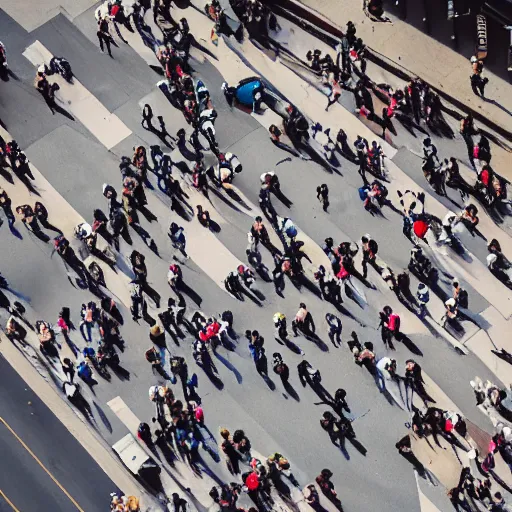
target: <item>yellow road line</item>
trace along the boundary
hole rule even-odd
[[[0,417],[0,421],[10,432],[24,448],[33,458],[59,488],[68,498],[73,504],[80,512],[85,512],[79,505],[76,501],[58,481],[44,465],[39,459],[26,444],[17,434],[4,419]],[[15,511],[19,512],[9,501],[3,492],[2,495]]]
[[[0,495],[14,511],[15,512],[20,512],[18,508],[12,503],[2,490],[0,490]]]

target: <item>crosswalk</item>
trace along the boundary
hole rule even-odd
[[[512,311],[512,294],[489,275],[484,265],[474,258],[471,264],[453,259],[453,253],[446,257],[441,254],[444,263],[481,293],[493,305],[481,314],[492,326],[487,332],[473,328],[461,342],[453,338],[435,323],[431,326],[450,343],[464,353],[472,352],[503,382],[509,382],[510,366],[490,353],[493,343],[512,352],[512,340],[503,338],[502,333],[507,332]],[[231,84],[254,73],[254,69],[274,78],[276,83],[295,103],[303,105],[307,115],[331,127],[334,133],[341,125],[353,139],[358,133],[371,139],[374,135],[339,105],[335,105],[336,116],[323,117],[324,98],[319,96],[315,90],[306,86],[296,87],[296,83],[278,62],[272,62],[256,50],[244,46],[243,51],[249,61],[241,61],[221,39],[217,48],[211,48],[219,60],[208,59]],[[55,77],[61,88],[57,94],[67,109],[109,151],[133,133],[116,115],[109,112],[94,95],[75,79],[73,86]],[[219,237],[204,228],[195,220],[186,224],[187,252],[194,263],[223,290],[223,279],[242,262],[222,242]],[[50,212],[50,216],[57,215],[62,221],[59,225],[67,236],[72,237],[74,226],[84,221],[67,201],[59,195],[37,170],[33,168],[37,186],[43,191],[42,197]],[[140,420],[119,395],[108,403],[111,410],[132,434],[136,435]],[[128,277],[124,275],[113,275],[104,267],[108,287],[125,305],[129,306]],[[297,237],[305,242],[305,251],[313,261],[309,271],[321,264],[328,268],[329,262],[318,244],[302,230]],[[141,40],[138,34],[134,34],[121,27],[122,35],[148,65],[159,65],[154,54]],[[48,63],[52,54],[37,40],[24,51],[24,56],[36,67],[43,62]],[[389,168],[393,180],[389,186],[390,194],[405,188],[419,188],[391,161]],[[428,389],[442,408],[453,410],[459,409],[425,372],[424,374]],[[209,33],[210,21],[196,11],[188,9],[187,18],[195,33]],[[187,483],[203,506],[209,506],[211,500],[204,490],[210,487],[204,480],[196,481],[185,476]],[[34,199],[23,187],[6,184],[5,188],[16,203],[30,202]],[[385,284],[378,282],[378,296],[369,291],[371,302],[382,304],[383,294],[394,307],[401,308],[399,304],[386,288]],[[185,180],[181,180],[193,205],[200,204],[209,209],[213,206]],[[414,315],[408,315],[404,328],[411,333],[429,333]],[[243,199],[246,206],[241,211],[249,219],[262,213],[240,190],[236,190]],[[442,218],[448,210],[432,196],[427,195],[427,209]],[[422,512],[439,512],[436,505],[418,488]],[[169,217],[168,205],[152,197],[150,201],[160,219]],[[442,302],[435,297],[431,307],[437,319],[444,312]],[[498,228],[486,216],[482,221],[494,234]],[[271,117],[253,116],[267,129]],[[396,151],[390,146],[385,149],[390,157]],[[218,223],[224,225],[229,222],[220,216]],[[512,247],[512,239],[506,238],[505,245]],[[167,482],[171,490],[175,486],[170,478]],[[1,135],[9,141],[9,134],[3,131]],[[277,237],[272,230],[271,234],[277,245]],[[182,471],[180,481],[189,471]],[[459,465],[452,460],[454,469]]]
[[[56,93],[57,97],[68,111],[76,118],[109,150],[121,142],[133,132],[114,114],[110,113],[93,94],[84,87],[75,77],[72,85],[68,83],[58,75],[51,75],[48,81],[57,83],[61,89]],[[33,44],[26,48],[23,54],[37,69],[42,63],[48,65],[53,56],[40,41],[36,40]]]

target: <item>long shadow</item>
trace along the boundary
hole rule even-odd
[[[322,401],[331,402],[331,404],[334,400],[330,393],[327,391],[321,383],[318,383],[310,386],[312,389]]]
[[[199,308],[201,306],[202,300],[201,296],[196,292],[182,280],[181,280],[178,286],[177,285],[178,290],[182,292],[188,296]]]
[[[109,432],[110,433],[114,432],[113,431],[112,426],[110,422],[101,407],[94,400],[94,405],[103,423]]]
[[[239,384],[241,384],[243,380],[242,374],[237,370],[235,366],[230,363],[227,359],[222,356],[216,351],[214,353],[217,359],[225,365],[229,370],[233,372],[235,376],[238,383]]]
[[[263,307],[262,303],[258,300],[258,298],[253,295],[244,287],[242,287],[241,290],[241,294],[245,295],[246,296],[254,303],[260,307]]]
[[[116,365],[114,366],[110,366],[110,367],[115,375],[121,380],[130,380],[130,372],[121,366],[120,365]]]
[[[201,365],[198,365],[203,371],[212,383],[218,390],[222,390],[224,388],[224,384],[220,378],[218,377]]]
[[[284,345],[285,346],[289,349],[296,354],[300,355],[302,353],[301,352],[300,348],[287,337],[285,340],[283,340],[277,337],[275,337],[275,339],[280,345]]]
[[[276,388],[276,386],[272,379],[267,375],[260,374],[267,385],[271,391],[274,391]]]
[[[304,334],[304,337],[310,341],[316,344],[323,352],[327,352],[329,351],[329,347],[328,346],[318,335],[314,334]]]
[[[351,438],[347,437],[346,439],[353,445],[356,450],[364,456],[366,456],[367,452],[367,449],[355,438]]]
[[[512,116],[512,112],[510,111],[502,105],[495,100],[484,98],[484,102],[485,101],[494,105],[507,114],[511,116]]]
[[[292,385],[288,382],[287,381],[285,385],[284,383],[284,388],[289,395],[290,396],[295,400],[298,402],[300,402],[300,398],[297,392]]]
[[[11,173],[8,171],[7,171],[5,167],[1,167],[0,165],[0,176],[1,176],[9,183],[13,185],[14,184],[14,180]]]
[[[55,102],[53,102],[53,105],[50,105],[47,100],[46,102],[49,107],[49,108],[54,110],[58,113],[72,121],[75,121],[75,118],[66,110]]]
[[[319,298],[323,297],[322,296],[321,290],[303,273],[296,278],[296,281],[302,286],[303,286]]]
[[[400,342],[414,354],[419,356],[423,356],[423,352],[420,349],[409,337],[402,333],[400,333],[396,340]]]
[[[228,206],[238,213],[242,213],[242,211],[235,205],[231,202],[226,199],[223,195],[217,188],[216,186],[208,187],[210,191],[211,190],[215,196],[216,196],[223,202]]]
[[[282,202],[285,207],[290,208],[293,204],[293,202],[279,189],[278,191],[274,190],[273,192],[276,198]]]

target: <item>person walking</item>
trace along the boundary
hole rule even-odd
[[[376,241],[372,239],[369,234],[365,234],[361,239],[362,247],[363,261],[362,259],[363,274],[363,278],[366,279],[368,272],[368,265],[370,265],[381,275],[382,269],[376,264],[376,257],[378,250],[378,245]]]
[[[461,120],[460,125],[460,132],[465,142],[467,149],[468,157],[470,162],[473,167],[475,166],[473,153],[474,149],[473,135],[475,135],[478,133],[475,127],[472,113],[471,112]]]
[[[226,457],[226,463],[229,470],[231,474],[236,475],[240,473],[240,465],[241,455],[237,450],[232,439],[231,438],[229,430],[225,428],[220,428],[220,434],[223,439],[221,444],[221,448]]]
[[[380,319],[380,323],[382,340],[385,346],[387,346],[392,350],[396,350],[392,342],[392,337],[399,333],[400,323],[400,316],[393,314],[392,308],[389,306],[385,306],[382,312],[379,313]]]
[[[40,202],[36,202],[34,208],[34,212],[39,222],[43,227],[47,229],[52,230],[62,235],[64,233],[60,229],[53,225],[47,220],[49,215],[47,210],[45,206]]]
[[[483,68],[483,61],[478,59],[475,55],[471,57],[472,70],[472,74],[470,77],[470,82],[473,93],[477,96],[482,96],[480,97],[485,98],[485,94],[484,93],[485,87],[489,80],[487,77],[483,78],[482,76]]]
[[[109,26],[106,17],[102,17],[100,16],[98,20],[98,26],[97,35],[99,42],[101,52],[104,53],[104,46],[106,46],[109,56],[113,58],[111,51],[111,47],[112,37],[109,32]]]
[[[146,293],[155,303],[157,309],[160,308],[160,296],[157,291],[152,288],[147,281],[147,267],[145,263],[145,256],[135,250],[130,254],[130,261],[132,265],[132,269],[135,275],[134,283],[135,282],[141,285],[142,291]]]
[[[273,355],[273,370],[281,379],[283,386],[286,387],[289,383],[289,374],[290,374],[288,365],[284,362],[282,357],[280,353],[276,352]]]
[[[2,208],[10,226],[14,224],[16,219],[12,210],[12,201],[7,193],[4,189],[0,187],[0,208]],[[0,218],[0,226],[3,222]]]
[[[329,191],[327,185],[325,184],[321,184],[323,185],[318,186],[316,190],[317,192],[317,198],[322,205],[324,211],[327,212],[327,210],[330,204],[328,194],[329,196]]]
[[[317,484],[326,498],[333,503],[336,508],[341,511],[343,510],[341,503],[334,488],[334,484],[330,480],[333,474],[331,470],[327,469],[323,469],[319,475],[317,476],[315,480]]]
[[[300,303],[299,309],[292,323],[292,329],[295,337],[299,336],[299,329],[305,336],[314,336],[316,328],[311,314],[307,309],[305,303]]]

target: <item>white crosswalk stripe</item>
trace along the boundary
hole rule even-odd
[[[50,82],[57,82],[60,88],[56,94],[63,104],[65,108],[85,126],[107,149],[113,148],[132,133],[130,129],[114,114],[110,113],[93,94],[89,91],[75,78],[73,84],[69,84],[59,76],[53,75],[48,77]],[[37,67],[44,63],[48,65],[53,55],[38,41],[34,41],[22,54]]]

